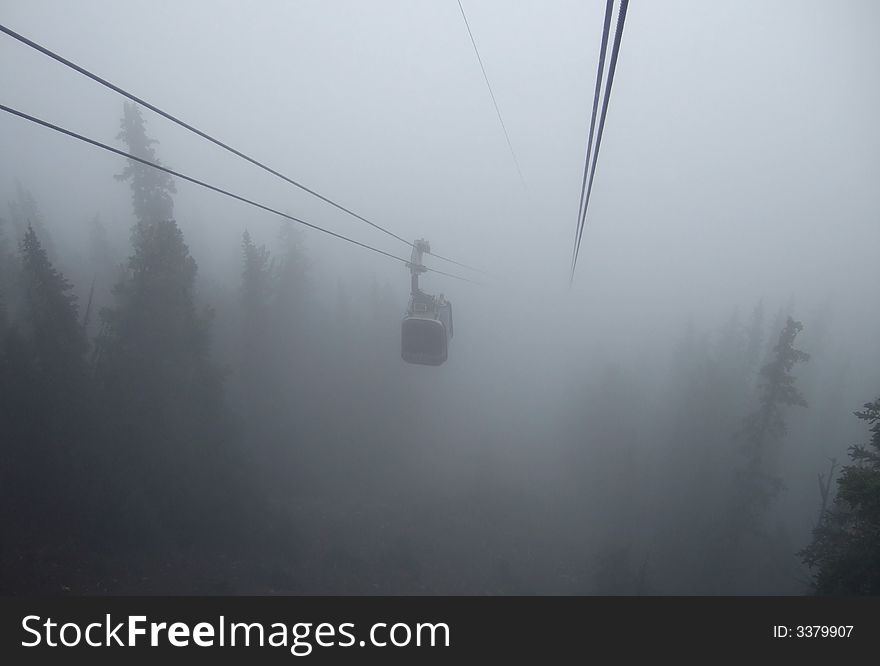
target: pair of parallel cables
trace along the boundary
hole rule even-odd
[[[578,215],[571,264],[570,283],[573,283],[594,177],[616,68],[628,4],[628,0],[620,0],[620,4],[611,54],[598,129],[596,132],[596,120],[605,67],[606,55],[614,2],[613,0],[606,0],[605,13],[590,125]]]
[[[413,243],[378,224],[366,218],[223,142],[154,105],[5,26],[0,23],[0,31],[134,102],[139,104],[246,161],[289,183],[384,233],[411,247]],[[408,260],[295,217],[192,177],[100,142],[5,105],[0,104],[0,110],[78,140],[170,174],[174,176],[263,210],[270,212],[336,238],[407,264]],[[437,258],[476,272],[485,273],[479,269],[443,256],[431,253]],[[479,285],[480,282],[432,268],[426,268],[432,272]]]

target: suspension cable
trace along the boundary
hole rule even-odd
[[[411,247],[411,242],[380,225],[302,184],[223,142],[139,97],[105,79],[5,26],[0,23],[0,31],[28,46],[123,96],[153,111],[163,117],[207,140],[214,144],[294,186],[308,193],[361,221]],[[471,270],[476,270],[464,264],[435,255],[438,258]]]
[[[577,220],[571,260],[572,266],[574,265],[576,248],[580,230],[581,218],[584,206],[584,200],[590,168],[595,125],[600,97],[600,92],[604,70],[608,39],[613,8],[613,0],[606,0],[605,15],[598,64],[589,132],[579,204]]]
[[[606,118],[619,52],[628,4],[628,0],[621,0],[609,67],[608,78],[605,90],[600,120],[597,133],[595,150],[582,212],[579,222],[578,235],[576,243],[570,278],[570,284],[573,280],[575,271],[593,183],[594,176]]]
[[[171,175],[263,210],[301,224],[307,227],[403,263],[408,264],[408,260],[324,228],[239,195],[184,174],[162,165],[139,157],[36,117],[10,107],[0,104],[0,110],[102,149],[108,151],[167,173]],[[426,270],[467,282],[481,284],[473,280],[427,267]]]

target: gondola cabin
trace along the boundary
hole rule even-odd
[[[450,302],[441,297],[420,293],[412,296],[406,313],[402,321],[402,359],[409,363],[438,366],[447,361],[449,341],[453,335],[452,307]]]

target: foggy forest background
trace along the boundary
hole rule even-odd
[[[487,372],[456,385],[449,371],[406,366],[399,360],[400,299],[388,283],[337,283],[332,302],[316,299],[305,235],[281,218],[269,246],[256,243],[242,219],[239,265],[227,282],[204,282],[174,215],[175,184],[168,175],[132,161],[115,176],[131,189],[134,218],[127,247],[116,244],[99,214],[88,222],[88,241],[79,252],[58,243],[33,193],[20,183],[0,227],[2,322],[2,585],[5,592],[78,592],[595,594],[856,593],[877,590],[877,480],[878,401],[855,417],[847,383],[859,360],[834,343],[832,307],[801,314],[792,302],[733,306],[725,323],[709,331],[682,320],[677,341],[658,358],[607,358],[593,371],[571,367],[551,399],[534,405],[541,357],[482,359]],[[126,102],[117,139],[138,157],[158,159],[139,108]],[[872,423],[875,448],[847,453],[847,446],[867,442]]]
[[[4,114],[0,118],[0,594],[560,594],[565,595],[880,594],[880,197],[880,118],[878,2],[805,0],[631,3],[575,280],[567,281],[604,2],[464,2],[523,177],[519,177],[456,2],[358,1],[127,3],[4,2],[1,22],[407,238],[426,238],[436,252],[487,272],[427,260],[478,285],[428,272],[421,287],[454,303],[455,331],[445,365],[425,368],[401,361],[400,326],[411,283],[404,265]],[[6,104],[405,258],[403,245],[256,169],[6,36],[0,40],[0,95]]]

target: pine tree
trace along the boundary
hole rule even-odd
[[[748,463],[746,468],[747,500],[751,505],[750,513],[759,513],[768,506],[782,488],[782,483],[775,473],[776,445],[787,433],[783,409],[793,406],[808,407],[804,397],[795,385],[795,378],[791,373],[796,363],[809,361],[810,355],[794,347],[795,338],[804,326],[789,316],[774,348],[772,359],[760,369],[759,402],[758,409],[746,419],[742,432],[747,444]]]
[[[21,244],[22,278],[28,330],[41,373],[45,373],[52,390],[69,390],[71,385],[80,381],[84,372],[84,356],[87,346],[83,330],[78,320],[76,297],[71,293],[72,285],[53,267],[32,226],[28,227]]]
[[[837,482],[837,493],[832,508],[823,515],[814,533],[812,543],[799,554],[808,566],[818,569],[814,579],[816,593],[832,595],[880,595],[880,396],[874,402],[866,403],[862,411],[854,413],[856,417],[868,424],[871,437],[867,446],[859,445],[850,447],[849,453],[854,464],[844,467]]]
[[[174,182],[168,173],[129,159],[128,164],[120,175],[114,176],[117,180],[130,181],[134,213],[140,225],[148,225],[173,218],[173,199],[171,195],[176,192]],[[130,153],[149,162],[160,164],[152,146],[158,141],[147,137],[144,120],[139,109],[135,103],[124,102],[124,110],[120,131],[116,138],[125,142]]]
[[[201,315],[197,312],[193,295],[197,266],[184,242],[182,233],[174,220],[167,220],[145,227],[138,225],[133,241],[133,253],[129,260],[127,274],[114,288],[115,306],[102,310],[102,317],[107,325],[104,356],[107,370],[124,383],[140,383],[142,390],[154,393],[160,404],[170,408],[174,395],[195,388],[194,384],[212,385],[216,375],[208,359],[208,329],[210,314]],[[184,384],[166,384],[175,376]]]
[[[77,498],[77,485],[83,482],[83,450],[89,423],[87,396],[89,391],[84,357],[87,345],[83,331],[78,321],[76,299],[71,293],[72,286],[52,265],[32,226],[28,226],[20,243],[22,298],[22,309],[19,327],[5,333],[0,384],[2,420],[7,438],[2,486],[4,498],[1,503],[22,507],[16,518],[46,527],[51,522],[56,533],[60,528],[57,522],[70,524],[76,515],[70,497]]]
[[[129,179],[137,221],[132,228],[132,252],[113,291],[113,304],[101,310],[102,327],[95,355],[94,374],[105,428],[104,441],[105,457],[111,459],[116,512],[105,521],[137,547],[155,546],[168,541],[206,545],[239,533],[245,503],[241,483],[243,468],[237,444],[237,431],[225,403],[223,373],[210,357],[211,309],[197,306],[195,292],[197,265],[172,214],[173,183],[148,167],[130,164],[119,179]],[[134,153],[156,160],[137,107],[126,104],[121,135]]]
[[[139,382],[143,391],[157,400],[153,406],[161,410],[173,408],[173,400],[161,397],[196,388],[192,384],[205,383],[205,390],[214,383],[216,373],[207,358],[208,318],[197,314],[193,294],[197,268],[176,222],[172,217],[174,184],[169,175],[132,161],[116,179],[130,181],[136,222],[132,231],[133,250],[124,275],[113,289],[115,305],[102,311],[106,332],[101,344],[104,378],[123,383]],[[154,141],[146,136],[143,119],[136,105],[125,103],[119,138],[124,140],[133,154],[158,163],[153,147]],[[168,385],[175,374],[184,381],[182,386]]]
[[[207,523],[193,524],[194,516],[216,506],[225,496],[233,496],[226,475],[230,470],[229,446],[232,437],[222,395],[222,375],[209,359],[210,312],[198,313],[193,294],[197,266],[174,219],[145,225],[137,224],[133,252],[129,260],[127,274],[114,288],[115,304],[100,313],[105,324],[97,372],[103,392],[107,420],[112,424],[111,441],[125,447],[118,458],[120,479],[138,499],[139,509],[164,524],[171,534],[180,535]],[[125,518],[137,525],[137,517]],[[217,522],[223,517],[212,514]]]
[[[32,193],[19,183],[16,187],[16,199],[8,203],[16,242],[21,242],[29,226],[33,228],[37,235],[41,240],[41,244],[50,260],[54,262],[57,258],[55,251],[54,244],[46,226],[44,218]]]

